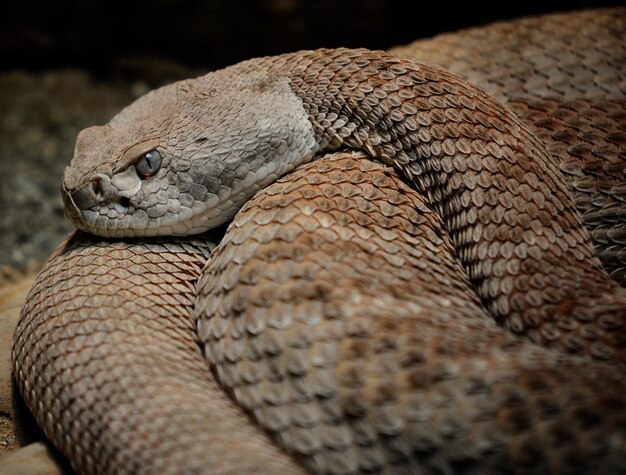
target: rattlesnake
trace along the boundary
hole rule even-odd
[[[590,237],[548,145],[553,152],[586,124],[584,117],[574,127],[559,110],[585,103],[591,98],[512,99],[506,107],[458,76],[438,67],[368,50],[325,49],[250,60],[194,80],[183,81],[151,92],[118,114],[107,126],[83,130],[62,181],[68,217],[78,228],[105,236],[141,238],[110,241],[76,232],[48,262],[31,291],[15,333],[14,374],[26,402],[47,435],[81,473],[293,472],[350,473],[359,471],[430,472],[621,471],[626,467],[623,379],[626,290],[610,278],[602,265],[623,280],[620,257],[623,166],[611,147],[603,147],[608,173],[596,175],[596,189],[571,179],[579,208],[600,209],[601,231]],[[610,96],[599,103],[619,108],[600,129],[606,142],[619,144],[623,133],[622,99]],[[204,233],[237,215],[206,265],[216,234],[169,238],[148,236]],[[605,22],[624,25],[624,9],[593,12]],[[508,107],[530,124],[538,111],[555,112],[553,121],[534,121],[534,134]],[[575,159],[564,155],[560,166],[580,178]],[[576,24],[561,20],[564,39]],[[360,150],[318,157],[345,148]],[[478,30],[488,37],[498,26]]]

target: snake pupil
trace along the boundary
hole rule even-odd
[[[144,157],[150,170],[152,170],[152,154],[150,153],[146,153]]]
[[[136,169],[138,173],[142,178],[146,178],[151,176],[155,174],[160,168],[162,159],[161,154],[157,150],[153,150],[142,155],[142,156],[136,164]]]

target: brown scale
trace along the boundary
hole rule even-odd
[[[301,98],[314,126],[321,149],[330,150],[345,146],[361,149],[384,162],[396,166],[425,197],[443,219],[447,231],[478,295],[496,321],[516,333],[568,353],[587,354],[595,358],[623,362],[626,336],[626,291],[609,278],[595,254],[591,241],[559,170],[546,147],[507,109],[459,77],[432,66],[405,61],[381,52],[339,49],[311,51],[249,61],[242,64],[242,69],[265,68],[272,74],[288,74],[293,91]]]
[[[200,278],[196,308],[199,338],[219,380],[236,402],[290,454],[315,473],[355,473],[359,471],[397,473],[469,471],[474,472],[519,472],[616,471],[626,455],[621,444],[612,443],[625,435],[624,380],[616,368],[579,357],[566,356],[515,337],[496,325],[476,297],[440,219],[420,195],[399,179],[391,168],[346,154],[318,160],[301,168],[257,195],[237,216]]]
[[[585,224],[590,230],[596,253],[611,276],[624,287],[626,283],[626,251],[623,236],[626,220],[621,212],[624,181],[624,135],[625,131],[624,104],[626,97],[626,41],[626,8],[607,8],[548,15],[492,24],[486,27],[472,28],[451,34],[444,34],[390,50],[395,54],[439,65],[477,85],[513,110],[528,127],[543,140],[563,173]]]
[[[552,99],[515,99],[508,105],[547,146],[569,186],[584,224],[591,232],[597,255],[613,279],[626,287],[626,214],[623,209],[626,198],[626,188],[624,184],[626,165],[626,101],[594,101],[582,99],[571,101]]]
[[[439,65],[445,69],[460,75],[483,89],[501,102],[522,98],[558,97],[565,100],[586,99],[623,99],[626,95],[626,43],[624,39],[626,31],[626,7],[617,7],[554,14],[494,23],[484,27],[469,28],[458,32],[441,34],[432,38],[419,40],[408,45],[390,49],[393,54]]]
[[[62,245],[49,260],[29,295],[14,336],[13,369],[21,394],[47,436],[70,461],[77,472],[86,474],[127,473],[198,473],[211,466],[210,472],[250,473],[262,467],[269,473],[301,473],[301,468],[287,458],[233,406],[210,375],[196,342],[195,324],[191,317],[195,282],[213,246],[209,239],[165,240],[137,240],[133,242],[113,242],[77,233]]]

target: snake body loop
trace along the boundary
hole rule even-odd
[[[516,333],[569,353],[585,353],[601,359],[623,361],[625,336],[619,321],[624,319],[626,292],[608,277],[594,253],[592,242],[558,169],[544,145],[513,114],[488,95],[458,77],[436,67],[400,59],[383,52],[360,50],[324,49],[249,60],[205,76],[157,90],[128,107],[111,122],[111,131],[124,126],[122,140],[130,141],[129,121],[145,135],[157,134],[142,122],[144,116],[156,116],[159,123],[170,118],[164,111],[194,117],[183,136],[178,128],[161,132],[145,147],[160,150],[165,162],[156,176],[141,181],[132,165],[126,169],[127,151],[117,162],[105,156],[94,172],[85,149],[102,151],[105,142],[93,133],[79,138],[76,156],[64,174],[65,198],[77,226],[99,234],[141,235],[145,232],[168,233],[188,226],[186,233],[198,232],[229,218],[252,194],[295,166],[312,159],[313,154],[343,147],[358,149],[399,169],[440,215],[474,287],[496,321]],[[103,189],[102,180],[112,187],[121,182],[119,195],[131,204],[121,210],[114,189],[103,194],[106,198],[92,198],[94,184]],[[157,204],[144,211],[141,202],[149,201],[152,194]],[[160,99],[168,108],[162,110],[151,104]],[[598,333],[598,339],[585,339],[586,332]],[[75,208],[93,205],[95,199],[99,204],[89,210]],[[105,176],[113,163],[111,179]],[[185,206],[188,195],[195,202]],[[201,128],[201,143],[195,138]],[[98,208],[101,216],[91,218]]]
[[[15,333],[12,367],[23,398],[48,436],[81,473],[302,473],[464,473],[468,472],[619,473],[626,470],[625,344],[626,290],[617,283],[623,274],[623,155],[619,146],[626,121],[613,94],[603,103],[589,97],[499,97],[506,106],[460,77],[437,67],[367,50],[325,49],[250,60],[210,74],[153,91],[119,113],[108,125],[83,130],[62,181],[68,218],[82,230],[125,240],[111,241],[76,233],[49,260],[29,295]],[[597,11],[598,23],[581,13],[585,25],[624,25],[624,9]],[[190,236],[233,219],[217,249],[208,235]],[[545,18],[545,22],[560,25],[565,49],[578,22]],[[608,45],[618,27],[591,31]],[[476,30],[487,37],[502,35],[499,26]],[[609,120],[599,120],[597,111],[612,110]],[[604,63],[601,50],[593,59],[597,69]],[[511,28],[535,28],[525,19]],[[592,149],[579,146],[580,140],[600,145]]]

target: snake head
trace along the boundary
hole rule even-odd
[[[73,162],[65,169],[62,181],[62,193],[67,217],[76,227],[85,231],[108,236],[117,236],[126,235],[122,231],[132,227],[145,229],[150,212],[155,215],[157,202],[149,206],[147,201],[143,207],[131,206],[131,200],[136,200],[141,197],[143,181],[152,178],[152,184],[145,188],[143,194],[150,188],[164,183],[164,176],[158,176],[163,164],[159,141],[155,139],[143,140],[126,149],[116,150],[116,144],[122,143],[114,127],[108,125],[90,127],[80,132],[77,138]],[[109,157],[120,157],[117,161],[108,160]]]
[[[107,237],[124,237],[195,234],[214,228],[230,220],[246,201],[258,191],[312,156],[317,147],[312,126],[300,100],[293,94],[285,79],[269,78],[267,73],[241,64],[196,79],[178,82],[150,92],[125,108],[106,125],[85,129],[78,135],[73,159],[65,170],[62,182],[62,192],[67,218],[80,230]]]

